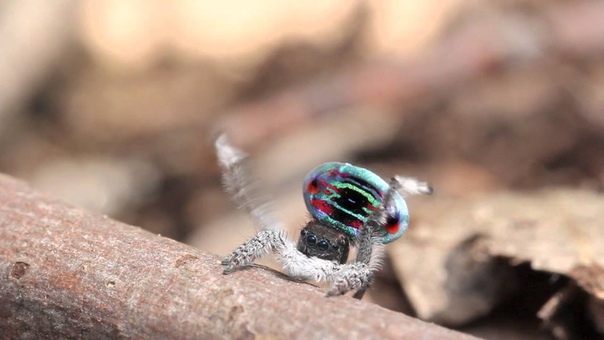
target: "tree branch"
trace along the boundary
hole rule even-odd
[[[348,297],[325,298],[325,291],[308,284],[289,281],[272,271],[259,268],[241,271],[227,276],[222,275],[218,257],[188,246],[105,217],[82,211],[35,192],[24,184],[0,174],[0,327],[7,338],[169,338],[188,339],[211,338],[251,338],[255,336],[282,338],[352,337],[462,339],[468,336],[363,302]]]

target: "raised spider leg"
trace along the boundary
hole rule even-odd
[[[428,195],[433,194],[434,190],[432,186],[425,182],[421,182],[414,178],[399,176],[395,176],[391,181],[391,185],[395,180],[399,186],[398,190],[400,194],[404,196],[417,195]]]
[[[227,192],[231,194],[235,203],[246,210],[250,214],[261,229],[267,229],[278,230],[282,229],[281,225],[275,218],[271,204],[260,196],[257,189],[249,178],[247,165],[245,161],[247,157],[246,153],[241,150],[234,147],[228,142],[226,135],[222,134],[216,141],[215,146],[218,158],[219,164],[223,171],[222,176],[223,183]]]
[[[223,272],[227,274],[243,266],[251,264],[255,259],[265,255],[272,250],[280,246],[286,238],[285,234],[277,220],[273,215],[269,202],[254,198],[256,191],[251,182],[248,175],[248,170],[245,163],[246,153],[230,145],[225,135],[221,135],[215,143],[218,160],[223,172],[222,177],[225,188],[232,196],[236,204],[245,209],[250,214],[261,229],[255,236],[241,245],[230,254],[223,259],[222,264],[225,268]]]
[[[296,245],[288,239],[280,224],[273,215],[268,203],[253,198],[255,194],[245,164],[246,153],[230,145],[225,135],[221,135],[215,142],[219,163],[223,171],[223,180],[226,190],[232,195],[235,202],[241,207],[245,208],[254,219],[261,229],[255,236],[245,242],[223,259],[224,273],[227,274],[241,267],[249,265],[256,259],[272,251],[277,259],[283,266],[288,275],[297,278],[331,282],[338,266],[335,262],[307,256],[297,250]]]
[[[381,204],[372,212],[367,221],[361,229],[357,237],[357,254],[356,261],[351,264],[342,266],[336,274],[331,289],[327,294],[329,296],[341,295],[351,290],[356,290],[354,298],[361,299],[371,284],[373,279],[373,273],[380,268],[383,251],[383,245],[379,236],[374,233],[377,227],[385,222],[386,214],[386,208],[391,205],[395,194],[401,187],[401,183],[397,177],[391,179],[389,189],[385,194]]]

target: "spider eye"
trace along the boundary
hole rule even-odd
[[[315,245],[317,241],[317,239],[315,235],[313,234],[309,234],[306,239],[308,245]]]
[[[301,236],[303,236],[303,237],[307,235],[308,231],[306,229],[302,229],[301,232]]]
[[[332,245],[332,249],[334,250],[338,250],[339,249],[339,245],[336,243]]]
[[[329,243],[327,241],[323,240],[322,240],[318,242],[318,249],[322,251],[325,251],[329,249]]]

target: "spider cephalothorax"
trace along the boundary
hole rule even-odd
[[[225,274],[252,263],[255,259],[271,252],[283,266],[288,275],[298,278],[329,282],[332,286],[327,296],[343,294],[355,289],[354,297],[361,298],[371,283],[374,271],[378,270],[382,244],[394,241],[405,232],[409,219],[407,206],[399,191],[404,194],[431,194],[433,189],[428,185],[414,179],[396,176],[388,183],[369,170],[345,163],[326,163],[313,170],[306,176],[303,186],[304,197],[311,219],[301,231],[297,245],[287,238],[286,233],[274,217],[266,202],[261,204],[252,195],[250,184],[244,164],[245,154],[228,143],[224,135],[215,142],[219,161],[223,171],[223,178],[226,188],[234,197],[255,219],[261,230],[226,257],[222,262]],[[347,263],[350,245],[358,248],[355,262]]]
[[[315,220],[311,220],[301,231],[298,241],[297,249],[302,253],[308,256],[311,256],[326,260],[335,261],[341,264],[347,262],[351,242],[354,242],[349,236],[334,228],[325,226]]]

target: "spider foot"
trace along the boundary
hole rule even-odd
[[[221,265],[224,267],[222,273],[224,275],[226,275],[231,273],[236,270],[234,269],[236,268],[232,265],[232,261],[230,257],[231,256],[228,256],[221,261]]]
[[[221,265],[223,266],[223,275],[229,274],[237,270],[250,264],[252,262],[247,259],[245,253],[238,252],[237,250],[230,254],[221,261]]]
[[[354,298],[361,299],[364,293],[371,284],[373,277],[372,273],[367,265],[360,263],[353,263],[340,270],[336,275],[335,279],[332,283],[331,289],[327,292],[327,297],[343,295],[350,291],[355,290]]]
[[[250,266],[250,264],[247,264],[235,265],[231,263],[225,263],[224,261],[222,262],[223,268],[222,274],[225,275],[227,275],[239,270],[240,269]]]
[[[226,274],[230,273],[242,267],[250,266],[254,261],[254,260],[266,254],[281,241],[280,233],[272,230],[262,230],[256,234],[256,235],[245,242],[223,259],[221,263],[224,266],[223,273]]]
[[[237,268],[224,268],[222,272],[223,275],[227,275],[232,273],[237,270],[235,269]]]
[[[366,288],[364,289],[357,290],[353,296],[353,298],[360,300],[362,299],[367,289]]]
[[[430,195],[434,193],[434,189],[429,183],[425,182],[421,182],[413,178],[399,176],[395,176],[391,181],[392,184],[395,184],[396,188],[404,195]]]

